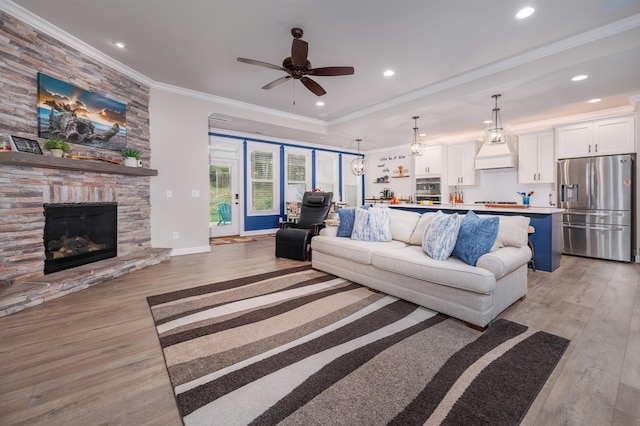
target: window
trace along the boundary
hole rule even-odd
[[[259,144],[248,144],[248,154],[249,166],[247,170],[247,176],[250,204],[248,210],[248,215],[256,215],[279,214],[278,173],[279,168],[278,153],[278,147]]]
[[[316,186],[326,192],[334,192],[334,199],[338,199],[339,195],[337,190],[338,184],[338,154],[318,151],[316,154]]]
[[[304,150],[292,148],[285,148],[286,168],[286,192],[285,196],[287,202],[302,201],[303,195],[305,191],[311,190],[311,185],[310,150]]]
[[[363,203],[362,196],[362,176],[355,176],[351,171],[351,161],[356,157],[352,155],[343,154],[342,159],[342,180],[343,184],[342,201],[347,203],[350,206],[358,206]]]

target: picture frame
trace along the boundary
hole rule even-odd
[[[127,129],[126,122],[126,104],[117,101],[57,79],[42,73],[38,73],[38,93],[37,104],[38,126],[38,136],[44,139],[59,138],[71,143],[87,146],[118,151],[122,151],[126,146]]]
[[[18,136],[11,135],[11,142],[12,150],[21,152],[25,152],[39,155],[43,155],[40,145],[36,140],[26,138]]]

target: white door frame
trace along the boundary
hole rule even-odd
[[[219,226],[215,223],[210,223],[210,237],[218,237],[235,235],[239,235],[241,227],[242,197],[240,193],[241,184],[240,179],[239,161],[236,159],[216,159],[211,161],[210,165],[218,165],[227,166],[230,168],[232,197],[231,204],[231,226]]]

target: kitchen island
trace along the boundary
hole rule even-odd
[[[470,210],[483,214],[508,215],[519,215],[529,217],[531,226],[535,227],[535,233],[529,235],[529,239],[534,247],[534,257],[536,269],[548,272],[552,272],[560,267],[563,247],[562,228],[562,209],[554,207],[539,207],[533,206],[525,208],[518,205],[511,207],[489,207],[483,204],[430,205],[414,204],[396,204],[389,207],[412,211],[420,213],[441,210],[445,213],[465,213]]]

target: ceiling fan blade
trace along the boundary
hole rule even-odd
[[[245,63],[253,65],[256,65],[264,67],[283,71],[288,72],[286,69],[281,66],[275,65],[268,63],[260,61],[244,58],[238,57],[237,60],[239,62]]]
[[[334,76],[349,75],[354,74],[354,67],[323,67],[319,68],[310,69],[308,72],[304,73],[308,75],[321,76]]]
[[[326,94],[326,91],[316,82],[307,77],[303,77],[299,80],[302,82],[305,87],[318,96],[322,96],[322,95]]]
[[[308,50],[308,44],[306,41],[296,38],[292,42],[292,49],[291,56],[292,64],[296,67],[300,67],[304,66],[307,60]]]
[[[273,81],[262,87],[262,89],[264,89],[268,90],[276,87],[284,83],[292,77],[287,75],[287,76],[282,77]]]

